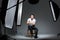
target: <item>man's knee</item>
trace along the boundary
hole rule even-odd
[[[36,28],[34,30],[36,34],[38,31],[38,29]]]
[[[36,29],[35,29],[37,33],[38,31],[37,27]]]

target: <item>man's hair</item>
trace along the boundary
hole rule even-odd
[[[29,16],[33,15],[35,19],[35,15],[33,14],[32,14]]]

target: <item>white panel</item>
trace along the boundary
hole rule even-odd
[[[5,27],[10,28],[12,28],[14,19],[16,8],[16,6],[12,8],[8,10],[7,10],[5,20]],[[17,0],[9,0],[7,9],[10,7],[16,4],[17,2]]]
[[[56,19],[53,7],[52,2],[50,2],[52,12],[54,20],[55,22],[56,20]]]
[[[21,21],[22,11],[23,3],[21,3],[20,5],[19,3],[18,14],[17,21],[17,25],[21,25]],[[24,0],[19,0],[19,2],[23,1]]]

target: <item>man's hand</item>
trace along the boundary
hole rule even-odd
[[[35,22],[27,21],[27,24],[30,25],[35,25]]]
[[[28,24],[35,25],[35,23],[33,22],[28,22],[30,23]]]

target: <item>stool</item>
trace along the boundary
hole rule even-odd
[[[32,37],[34,36],[31,36],[35,34],[35,30],[34,29],[32,34],[31,35],[30,30],[27,30],[27,35],[28,37]]]

